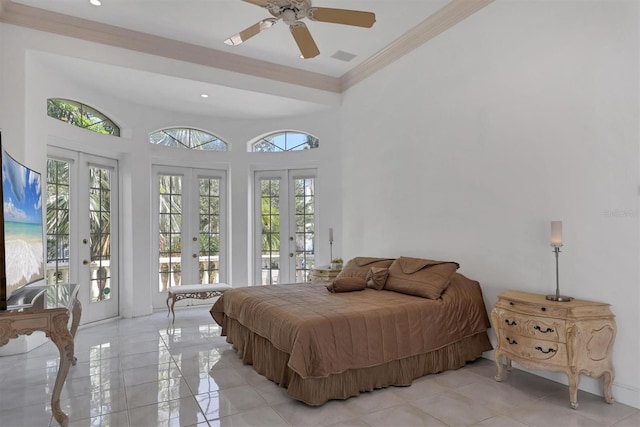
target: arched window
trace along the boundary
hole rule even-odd
[[[151,133],[149,136],[149,143],[173,147],[179,147],[197,150],[220,151],[227,151],[227,143],[214,135],[200,130],[188,128],[170,128]]]
[[[120,129],[114,122],[99,111],[91,107],[76,101],[64,99],[54,99],[47,99],[47,115],[75,126],[99,133],[109,135],[120,136]]]
[[[251,145],[251,151],[256,152],[276,152],[297,151],[318,148],[319,144],[318,138],[305,133],[293,131],[283,131],[265,136],[259,139]]]

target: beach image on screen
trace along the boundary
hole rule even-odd
[[[4,225],[5,253],[5,270],[7,285],[7,296],[20,287],[44,278],[44,255],[42,209],[42,198],[41,175],[17,162],[2,149],[2,174]]]

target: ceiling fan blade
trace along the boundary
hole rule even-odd
[[[320,53],[318,48],[315,42],[308,29],[304,23],[298,21],[290,26],[290,30],[298,46],[301,53],[301,56],[305,59],[316,57]]]
[[[342,9],[315,7],[308,8],[308,18],[315,21],[328,22],[362,27],[371,28],[375,22],[375,13],[370,12]]]
[[[269,2],[269,0],[241,0],[261,7],[265,7],[266,8]]]
[[[276,19],[272,18],[268,18],[259,22],[232,36],[224,41],[225,44],[230,45],[237,45],[242,43],[246,41],[250,38],[271,27],[276,24]]]

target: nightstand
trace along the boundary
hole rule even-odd
[[[338,275],[341,271],[341,269],[331,269],[328,265],[323,267],[312,268],[309,274],[309,279],[311,282],[326,281],[333,281]]]
[[[604,400],[612,404],[611,388],[614,378],[614,369],[611,358],[617,328],[609,304],[574,299],[568,302],[549,301],[543,295],[514,291],[509,291],[501,293],[491,313],[491,320],[497,336],[497,345],[494,356],[497,367],[496,381],[502,381],[503,375],[502,355],[506,358],[507,370],[511,369],[512,360],[526,368],[565,372],[568,376],[569,386],[570,404],[573,409],[578,408],[577,393],[580,374],[584,373],[592,377],[604,376]]]

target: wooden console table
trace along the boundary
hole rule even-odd
[[[60,395],[71,364],[75,365],[76,360],[74,356],[74,339],[81,315],[81,306],[77,298],[78,288],[77,284],[58,284],[43,286],[29,286],[22,289],[34,296],[33,300],[23,305],[11,305],[10,298],[8,310],[0,310],[0,346],[5,345],[12,338],[16,338],[20,335],[29,335],[36,331],[43,331],[58,348],[60,355],[60,363],[51,398],[52,414],[59,424],[64,427],[68,426],[68,416],[60,409]]]
[[[526,368],[565,372],[568,376],[570,400],[570,404],[573,409],[578,408],[577,393],[580,374],[584,373],[592,377],[604,376],[603,391],[605,402],[612,403],[611,387],[614,379],[614,369],[611,356],[617,329],[614,317],[608,304],[575,299],[568,302],[549,301],[543,295],[514,291],[509,291],[501,293],[491,313],[491,320],[497,336],[497,345],[494,355],[497,368],[496,380],[501,381],[504,376],[502,361],[502,356],[506,356],[507,370],[511,370],[511,361],[514,360]]]

